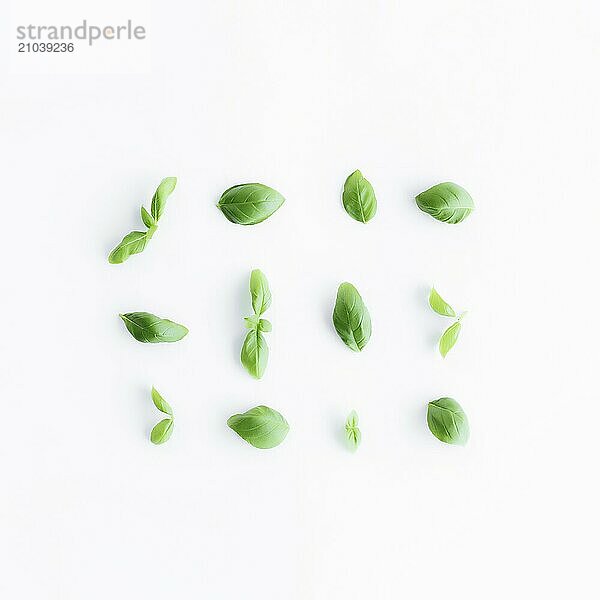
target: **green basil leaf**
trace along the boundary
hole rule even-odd
[[[152,199],[151,208],[152,217],[157,221],[158,221],[163,213],[167,199],[174,190],[177,182],[177,177],[168,177],[163,179],[156,190]]]
[[[156,222],[154,218],[145,208],[144,206],[141,206],[141,218],[143,222],[146,227],[150,228],[156,225]]]
[[[466,190],[460,186],[450,182],[438,184],[416,196],[416,202],[420,209],[440,221],[453,224],[459,223],[465,219],[471,213],[474,208],[474,203],[472,198]]]
[[[457,321],[449,327],[442,335],[439,341],[439,351],[444,358],[450,350],[455,344],[457,340],[462,326],[460,322]]]
[[[259,223],[267,219],[283,205],[285,199],[279,192],[265,185],[258,183],[248,183],[234,186],[226,190],[222,195],[217,205],[228,220],[234,223],[244,225],[251,225]]]
[[[256,315],[260,316],[268,309],[271,304],[272,298],[267,278],[258,268],[252,271],[250,279],[250,290],[252,301],[252,306]]]
[[[436,290],[432,287],[429,297],[429,303],[431,308],[437,313],[443,316],[456,317],[456,314],[453,308],[440,296]]]
[[[172,418],[168,418],[161,421],[155,425],[151,432],[150,438],[153,443],[158,445],[164,443],[170,439],[172,432],[174,423]]]
[[[108,258],[109,263],[114,264],[118,264],[122,263],[132,255],[142,252],[146,246],[148,239],[149,239],[146,232],[134,231],[126,235],[122,240],[117,247],[113,249]]]
[[[244,317],[245,324],[247,329],[258,329],[260,320],[262,320],[256,315],[252,315],[248,317]]]
[[[271,332],[272,330],[272,325],[269,320],[264,319],[260,319],[258,323],[258,330],[262,332]]]
[[[369,181],[365,178],[359,170],[356,170],[346,179],[342,196],[343,205],[347,213],[354,219],[365,224],[375,216],[377,208],[377,202],[373,188]]]
[[[173,417],[173,412],[171,407],[168,402],[164,400],[158,391],[153,387],[151,393],[153,402],[157,409],[162,412],[172,417]]]
[[[289,425],[283,416],[278,412],[266,406],[257,406],[242,414],[238,414],[234,415],[228,419],[227,424],[232,429],[242,438],[256,448],[265,449],[273,448],[281,443],[285,438],[289,430]]]
[[[460,405],[451,398],[441,398],[428,404],[427,421],[429,428],[433,435],[441,441],[450,444],[464,445],[468,442],[470,430],[467,417]]]
[[[265,337],[256,329],[249,331],[244,340],[241,352],[241,362],[251,376],[259,380],[263,375],[267,365],[269,352]]]
[[[358,416],[356,411],[352,411],[347,418],[345,427],[346,433],[346,439],[349,446],[351,450],[355,451],[361,443],[361,432],[358,426]]]
[[[141,342],[149,343],[170,342],[175,342],[180,340],[188,334],[188,329],[184,326],[167,319],[163,319],[147,312],[133,312],[120,315],[128,330],[135,339]]]
[[[339,336],[349,348],[356,352],[361,351],[367,343],[371,335],[371,321],[369,313],[360,295],[356,289],[352,284],[345,282],[340,285],[338,289],[335,307],[333,313],[333,324]]]

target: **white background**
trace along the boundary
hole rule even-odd
[[[599,112],[600,4],[596,1],[537,1],[303,2],[246,1],[142,3],[122,2],[14,2],[12,17],[2,8],[1,157],[2,186],[2,333],[0,471],[0,596],[8,600],[137,598],[220,599],[396,599],[597,598],[599,359],[598,344]],[[77,23],[85,17],[108,23],[130,18],[148,25],[147,45],[132,66],[131,44],[120,46],[129,75],[115,74],[114,47],[88,51],[89,71],[59,74],[64,56],[34,57],[35,63],[15,63],[13,27],[22,21],[53,23],[45,4],[57,10],[56,22]],[[251,269],[259,267],[267,274],[273,291],[271,356],[264,380],[253,381],[239,364]],[[233,226],[214,206],[225,187],[256,180],[280,189],[288,201],[271,219],[254,227]],[[162,176],[180,178],[148,250],[122,265],[109,265],[105,257],[126,232],[139,227],[139,205],[148,202]],[[330,320],[337,286],[344,279],[356,284],[373,316],[373,335],[363,354],[353,354],[337,338]],[[285,443],[270,452],[253,449],[226,427],[226,419],[259,403],[281,410],[292,427]],[[468,188],[478,209],[460,226],[442,224],[416,209],[414,194],[448,179]],[[429,433],[425,420],[427,402],[446,394],[459,400],[470,418],[472,437],[466,448],[443,445]],[[130,338],[117,313],[146,310],[187,324],[191,334],[178,344],[142,345]],[[380,206],[368,226],[349,219],[339,202],[343,180],[357,167],[373,182]],[[436,352],[436,339],[449,322],[430,311],[426,296],[432,283],[457,310],[469,310],[460,341],[444,361]],[[153,383],[175,408],[174,436],[162,447],[148,442],[149,429],[161,418],[149,399]],[[364,443],[354,456],[342,444],[344,419],[353,407],[360,415]]]

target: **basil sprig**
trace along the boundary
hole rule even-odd
[[[289,426],[286,420],[279,412],[266,406],[257,406],[242,414],[237,414],[230,417],[227,422],[228,426],[233,430],[242,438],[253,446],[260,449],[270,449],[280,444],[285,438],[289,430]]]
[[[352,451],[356,451],[361,442],[362,435],[360,430],[358,426],[358,414],[354,410],[348,415],[345,426],[346,439],[348,446]]]
[[[188,334],[189,330],[184,326],[167,319],[163,319],[147,312],[133,312],[119,315],[123,321],[127,329],[136,340],[145,343],[175,342],[180,340]]]
[[[119,264],[128,259],[131,255],[141,253],[145,248],[148,242],[154,234],[157,228],[159,219],[163,213],[166,201],[175,188],[177,181],[177,177],[167,177],[161,181],[152,199],[150,214],[142,205],[141,210],[141,217],[143,224],[147,227],[147,231],[133,231],[126,235],[118,245],[110,254],[108,258],[109,263],[114,264]]]
[[[453,347],[458,339],[462,326],[462,319],[466,313],[465,311],[457,317],[457,313],[439,294],[432,286],[429,297],[429,303],[431,308],[440,315],[458,319],[446,329],[440,338],[438,346],[441,355],[445,358],[447,354]]]
[[[272,331],[272,325],[268,320],[260,318],[269,307],[272,299],[267,278],[260,270],[256,269],[251,272],[250,283],[250,291],[254,315],[245,318],[245,324],[249,330],[244,340],[241,351],[241,362],[251,376],[257,379],[262,377],[267,366],[269,351],[267,343],[262,333]]]
[[[428,404],[427,417],[427,423],[430,430],[434,436],[444,443],[459,445],[465,445],[469,439],[470,431],[467,417],[459,403],[451,398],[441,398]]]
[[[171,407],[168,402],[164,399],[156,389],[153,386],[151,394],[153,402],[157,409],[168,416],[168,418],[162,420],[154,426],[151,432],[150,437],[151,442],[158,445],[168,441],[172,433],[174,422],[173,412]]]

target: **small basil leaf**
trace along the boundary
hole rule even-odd
[[[148,239],[146,232],[134,231],[126,235],[122,240],[117,247],[113,249],[108,258],[109,263],[114,264],[118,264],[122,263],[132,255],[142,252],[146,246]]]
[[[460,186],[450,182],[438,184],[416,196],[416,202],[420,209],[440,221],[453,224],[459,223],[465,219],[471,213],[474,208],[474,203],[472,198],[466,190]]]
[[[345,181],[342,199],[345,210],[352,218],[365,224],[374,217],[377,209],[377,202],[373,188],[369,181],[365,178],[359,170],[355,170]]]
[[[133,312],[120,315],[128,330],[135,339],[141,342],[149,343],[170,342],[175,342],[180,340],[188,334],[188,329],[184,326],[167,319],[163,319],[147,312]]]
[[[440,296],[436,290],[432,287],[429,297],[429,303],[431,308],[437,313],[443,316],[456,317],[456,314],[453,308]]]
[[[245,324],[247,329],[256,329],[259,327],[259,323],[260,319],[257,315],[251,315],[253,316],[246,317],[244,318]]]
[[[335,307],[333,313],[333,324],[339,336],[349,348],[356,352],[361,351],[370,339],[372,327],[369,313],[360,295],[356,289],[352,284],[345,282],[340,285],[338,289]]]
[[[158,391],[152,386],[152,399],[154,404],[158,410],[172,417],[173,417],[173,412],[171,407],[168,402],[164,400]]]
[[[252,271],[250,279],[250,290],[252,301],[252,306],[256,315],[260,316],[268,309],[271,304],[272,298],[267,278],[258,268]]]
[[[156,222],[153,216],[148,212],[144,206],[141,206],[141,218],[145,226],[149,228],[155,225],[157,223]]]
[[[266,406],[257,406],[242,414],[238,414],[234,415],[228,419],[227,424],[232,429],[242,438],[256,448],[265,449],[273,448],[281,443],[285,438],[289,430],[289,425],[283,416],[278,412]]]
[[[158,445],[164,443],[170,439],[172,433],[173,427],[173,419],[168,418],[161,421],[155,425],[151,432],[150,438],[153,443]]]
[[[457,321],[449,327],[442,335],[439,341],[439,350],[442,356],[445,357],[455,344],[457,340],[462,326],[460,322]]]
[[[356,412],[352,411],[347,418],[345,427],[346,433],[346,439],[349,446],[351,450],[355,451],[361,443],[361,438],[362,438],[360,429],[358,427],[358,416]]]
[[[155,221],[158,221],[162,215],[166,204],[166,200],[175,189],[177,181],[177,177],[168,177],[163,179],[156,190],[152,199],[151,208],[152,217],[153,217]]]
[[[265,185],[258,183],[248,183],[234,186],[226,190],[222,195],[217,205],[230,222],[243,225],[251,225],[259,223],[267,219],[282,206],[285,200],[279,192]]]
[[[271,332],[272,330],[272,325],[269,320],[264,319],[260,319],[258,325],[258,330],[262,332]]]
[[[251,376],[259,380],[263,375],[267,365],[269,352],[265,337],[256,329],[249,331],[244,340],[241,352],[241,362]]]
[[[450,444],[463,445],[467,443],[470,434],[468,421],[467,417],[462,408],[456,401],[451,398],[441,398],[428,404],[427,421],[429,428],[433,435],[441,441]]]

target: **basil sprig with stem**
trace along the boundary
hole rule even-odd
[[[429,303],[431,308],[439,315],[447,317],[456,318],[456,321],[446,329],[440,338],[438,346],[441,355],[445,358],[447,354],[453,347],[458,339],[462,326],[462,318],[467,314],[466,311],[457,316],[455,311],[439,294],[432,286],[429,297]]]
[[[346,439],[348,446],[352,451],[356,451],[361,442],[362,435],[360,430],[358,426],[358,414],[354,410],[348,415],[345,426]]]
[[[143,224],[147,227],[147,231],[133,231],[126,235],[118,245],[113,249],[108,258],[109,263],[114,264],[119,264],[128,259],[131,255],[141,253],[156,231],[160,217],[162,216],[167,199],[174,190],[177,182],[177,177],[167,177],[161,181],[153,196],[151,204],[151,213],[143,205],[141,208],[141,217]]]
[[[173,412],[171,407],[169,404],[153,386],[151,393],[153,402],[157,409],[169,417],[162,420],[154,426],[151,432],[150,437],[151,442],[158,445],[168,441],[172,433],[174,422]]]
[[[250,283],[250,289],[252,305],[254,314],[244,319],[246,326],[249,330],[244,340],[241,351],[241,362],[251,376],[257,379],[262,377],[267,366],[269,351],[263,332],[268,332],[272,331],[272,325],[268,320],[261,318],[264,313],[269,307],[272,299],[267,278],[258,268],[251,272]]]

